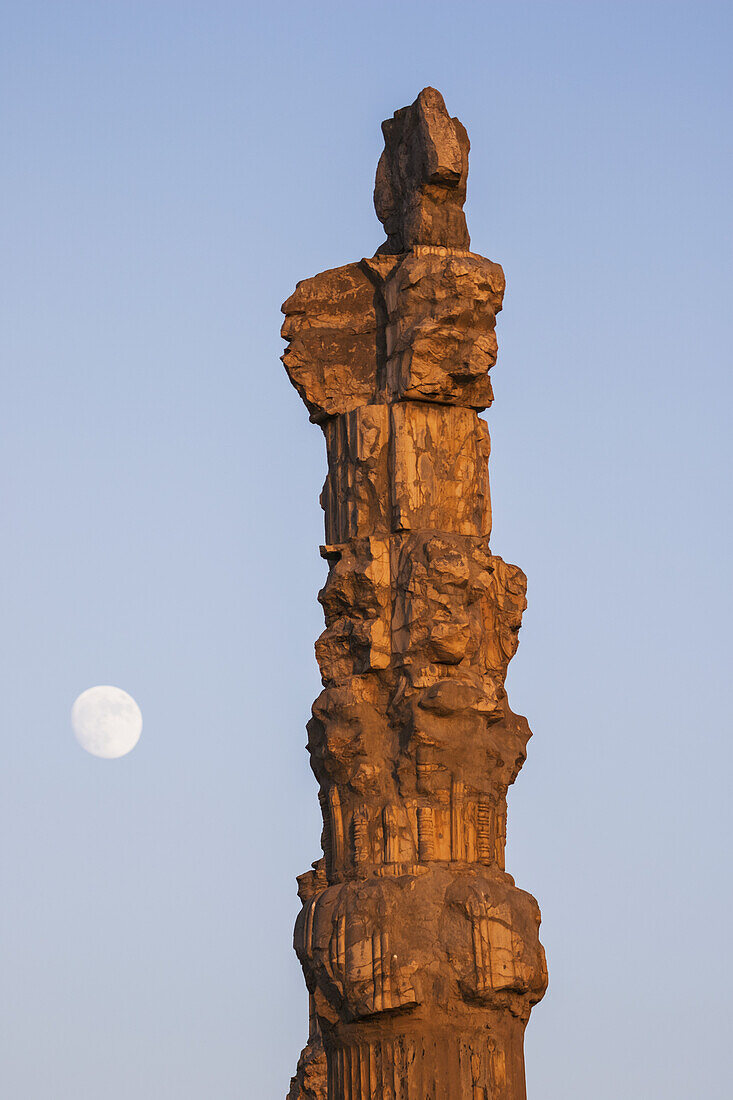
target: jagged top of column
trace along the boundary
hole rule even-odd
[[[466,250],[471,246],[463,209],[466,193],[470,144],[466,130],[459,120],[449,116],[442,95],[433,87],[425,87],[411,105],[396,111],[393,117],[381,123],[386,145],[377,167],[374,195],[376,213],[387,234],[387,240],[378,251],[384,254],[399,254],[410,250],[416,245],[431,245]]]
[[[290,378],[303,399],[314,421],[320,422],[368,404],[387,404],[409,400],[484,409],[492,403],[492,387],[487,373],[496,360],[495,315],[501,310],[505,283],[501,266],[471,252],[463,208],[466,195],[469,143],[463,124],[448,115],[441,94],[433,88],[424,88],[413,104],[383,123],[385,147],[377,169],[374,204],[389,237],[374,257],[323,272],[300,282],[282,307],[286,316],[281,333],[288,343],[283,359]]]

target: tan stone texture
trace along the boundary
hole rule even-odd
[[[496,314],[503,307],[504,275],[500,266],[470,253],[460,254],[444,249],[417,247],[395,267],[385,284],[387,380],[387,393],[394,399],[431,400],[481,408],[491,405],[493,395],[487,370],[496,363],[497,343],[495,334]]]
[[[375,210],[388,235],[388,240],[380,251],[398,254],[409,251],[417,245],[436,245],[468,250],[470,242],[462,207],[465,201],[470,144],[465,129],[457,118],[449,118],[441,94],[432,88],[425,88],[411,106],[400,110],[382,124],[386,147],[378,164],[374,193]]]
[[[315,419],[356,408],[370,401],[374,393],[375,357],[377,321],[374,303],[375,289],[371,280],[358,264],[350,264],[302,281],[282,307],[286,317],[281,334],[290,343],[283,359],[291,379]]]
[[[377,173],[375,205],[389,237],[376,256],[302,281],[284,306],[285,368],[326,440],[328,471],[322,494],[328,576],[319,596],[326,623],[315,649],[323,684],[308,725],[308,749],[323,811],[322,856],[298,879],[302,908],[295,928],[295,946],[310,994],[309,1037],[291,1084],[290,1100],[524,1100],[523,1029],[547,982],[537,903],[504,871],[507,791],[523,764],[530,732],[526,720],[510,710],[504,684],[526,604],[525,574],[492,553],[488,427],[476,414],[493,400],[488,372],[496,359],[495,320],[502,303],[504,279],[500,266],[470,252],[463,211],[468,163],[468,138],[434,89],[425,89],[414,103],[384,124],[385,148]]]
[[[496,360],[495,315],[503,308],[504,276],[501,266],[473,253],[432,246],[418,246],[403,256],[377,256],[303,280],[282,307],[286,317],[281,334],[289,342],[283,360],[289,375],[316,422],[370,404],[409,399],[485,409],[494,399],[488,373]]]

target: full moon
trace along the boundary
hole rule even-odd
[[[94,756],[107,759],[119,758],[130,752],[138,742],[142,729],[142,714],[135,700],[126,692],[114,686],[94,686],[82,692],[75,701],[71,710],[71,724],[76,738],[81,747]]]

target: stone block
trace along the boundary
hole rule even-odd
[[[496,363],[497,343],[495,332],[496,314],[501,308],[505,283],[503,271],[499,265],[474,254],[459,254],[443,249],[418,247],[398,264],[385,282],[383,291],[387,314],[386,341],[386,394],[388,400],[409,399],[455,404],[483,409],[491,405],[493,397],[488,371]]]
[[[420,530],[443,531],[466,535],[490,535],[491,515],[488,465],[490,449],[488,428],[472,409],[405,401],[391,406],[391,425],[392,435],[391,458],[392,531]]]
[[[282,359],[290,379],[304,401],[315,422],[371,402],[375,394],[377,366],[377,317],[375,309],[375,289],[372,281],[359,264],[354,263],[324,272],[301,282],[282,307],[285,317],[281,332],[289,344]]]

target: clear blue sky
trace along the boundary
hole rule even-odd
[[[494,550],[528,572],[530,604],[509,681],[510,698],[535,729],[527,764],[510,797],[508,869],[541,901],[551,983],[527,1030],[530,1100],[722,1100],[730,1095],[731,681],[731,5],[713,3],[279,2],[25,2],[5,3],[0,17],[2,144],[1,430],[3,759],[0,780],[0,1095],[11,1100],[272,1100],[283,1097],[307,1030],[306,994],[291,944],[296,878],[320,852],[317,799],[303,744],[310,703],[320,689],[312,646],[320,628],[323,444],[280,366],[279,307],[298,279],[372,253],[383,238],[370,202],[382,120],[432,83],[467,127],[473,144],[467,209],[474,250],[504,264],[508,281],[491,423]],[[136,696],[146,721],[139,747],[116,763],[85,756],[71,736],[68,708],[83,688],[112,682]]]

